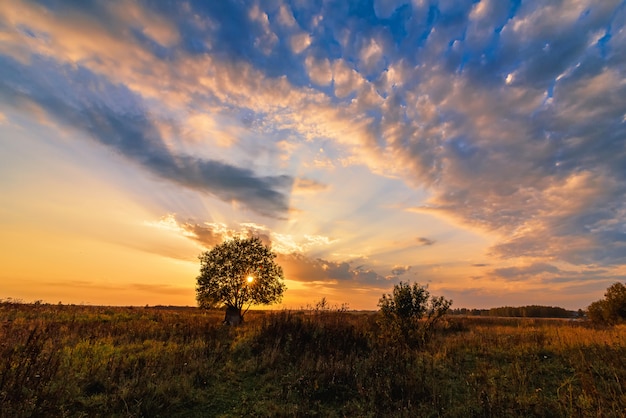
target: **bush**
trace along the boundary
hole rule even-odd
[[[382,318],[382,324],[390,331],[410,346],[421,346],[428,342],[432,336],[436,325],[444,316],[452,304],[452,300],[447,300],[443,296],[437,297],[431,296],[426,287],[416,283],[412,284],[401,282],[394,286],[393,294],[384,294],[378,304]]]

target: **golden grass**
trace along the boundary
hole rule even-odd
[[[379,325],[376,314],[337,312],[248,312],[245,325],[234,328],[222,326],[223,312],[205,312],[195,309],[120,308],[0,303],[0,417],[59,416],[210,416],[342,416],[365,417],[393,416],[506,417],[626,417],[626,325],[596,329],[581,321],[492,318],[448,318],[428,345],[419,350],[409,348]]]

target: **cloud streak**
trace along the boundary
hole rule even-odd
[[[288,209],[286,191],[291,188],[293,181],[289,175],[258,176],[251,170],[234,166],[218,160],[206,160],[187,155],[178,155],[171,152],[139,99],[125,87],[113,85],[84,69],[75,70],[65,66],[47,72],[47,80],[43,80],[15,61],[4,59],[4,80],[0,86],[0,93],[5,101],[13,102],[17,106],[25,107],[29,104],[35,104],[46,112],[49,116],[62,125],[81,130],[97,141],[162,178],[193,189],[213,194],[223,200],[240,202],[251,210],[270,217],[284,217]],[[37,60],[31,64],[53,68],[55,64],[44,60]],[[107,91],[110,99],[104,100],[97,96],[97,90]]]

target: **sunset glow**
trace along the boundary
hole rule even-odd
[[[0,7],[0,298],[109,305],[194,305],[200,253],[233,236],[257,235],[274,249],[288,284],[281,307],[303,307],[325,297],[331,305],[347,304],[351,309],[376,309],[378,298],[401,280],[427,284],[431,293],[453,299],[455,308],[542,304],[578,309],[601,297],[608,285],[626,279],[626,12],[622,1],[535,2],[378,0],[354,2],[223,1],[153,2],[128,0],[71,2],[1,1]]]

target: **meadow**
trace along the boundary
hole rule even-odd
[[[597,329],[582,321],[503,318],[447,317],[430,341],[419,348],[409,347],[381,325],[377,314],[321,309],[298,311],[249,311],[242,327],[221,326],[223,311],[204,311],[194,308],[105,307],[10,303],[0,303],[0,417],[174,417],[307,416],[336,417],[626,417],[626,325]]]

